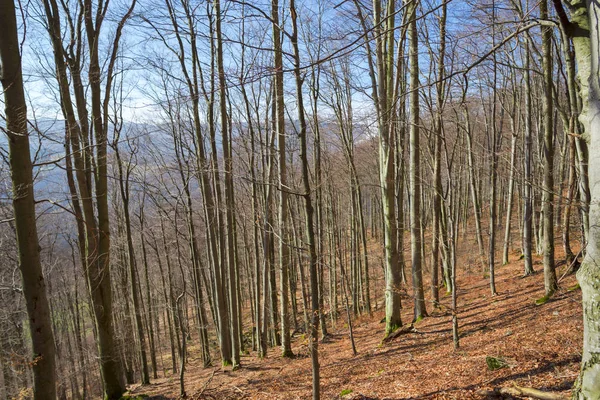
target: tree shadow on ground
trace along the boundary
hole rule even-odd
[[[574,363],[578,363],[582,360],[578,354],[558,361],[548,361],[537,367],[529,370],[498,378],[486,383],[486,386],[499,387],[508,382],[520,379],[529,378],[536,375],[549,372],[553,370],[557,367],[563,367]],[[429,399],[436,395],[447,394],[454,392],[474,391],[482,388],[480,384],[473,384],[462,387],[452,387],[431,392],[415,397],[384,398],[387,400],[420,400]],[[541,387],[536,389],[545,391],[554,392],[570,390],[572,388],[574,380],[565,380],[559,385],[548,387]]]

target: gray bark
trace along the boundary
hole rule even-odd
[[[412,276],[414,299],[414,320],[417,321],[427,316],[424,297],[422,270],[422,253],[421,188],[420,161],[419,98],[419,69],[417,23],[416,17],[417,1],[412,0],[408,12],[410,17],[408,32],[410,69],[410,128],[409,132],[410,150],[410,215],[411,249]]]
[[[600,121],[600,4],[595,0],[587,0],[587,11],[589,15],[590,47],[591,61],[588,78],[589,92],[587,101],[588,107],[580,116],[589,128],[588,132],[590,154],[589,167],[591,193],[589,233],[587,247],[587,252],[577,276],[582,290],[583,313],[584,319],[584,332],[583,349],[580,375],[576,383],[573,398],[579,400],[595,400],[600,399],[600,262],[597,261],[600,256],[600,156]]]

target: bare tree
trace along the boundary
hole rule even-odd
[[[20,47],[14,0],[1,0],[0,5],[0,24],[6,29],[0,39],[0,80],[3,90],[6,126],[2,129],[8,138],[9,156],[11,172],[14,221],[18,251],[18,261],[23,283],[23,292],[26,302],[28,319],[31,336],[33,355],[31,363],[34,376],[33,389],[34,399],[56,399],[55,345],[49,303],[47,297],[45,280],[40,259],[40,250],[37,229],[32,166],[27,118],[27,109],[23,84]]]

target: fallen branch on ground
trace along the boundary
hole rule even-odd
[[[568,400],[568,397],[562,394],[553,392],[547,392],[532,388],[526,387],[521,387],[516,385],[512,387],[495,388],[494,390],[482,390],[477,392],[477,394],[487,398],[494,397],[519,397],[523,398],[526,397],[541,400]]]
[[[578,259],[581,254],[582,254],[583,250],[582,248],[577,255],[574,258],[569,266],[558,280],[557,282],[560,283],[566,275],[568,275],[574,272],[575,270],[575,265],[580,263]]]
[[[200,392],[196,393],[199,398],[202,396],[215,375],[216,369],[213,369],[212,373],[208,380],[205,383],[202,388]]]

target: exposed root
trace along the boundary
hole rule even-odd
[[[385,343],[389,342],[398,337],[404,334],[412,333],[416,333],[418,332],[412,323],[408,325],[407,325],[396,330],[387,335],[383,340],[384,344]]]

